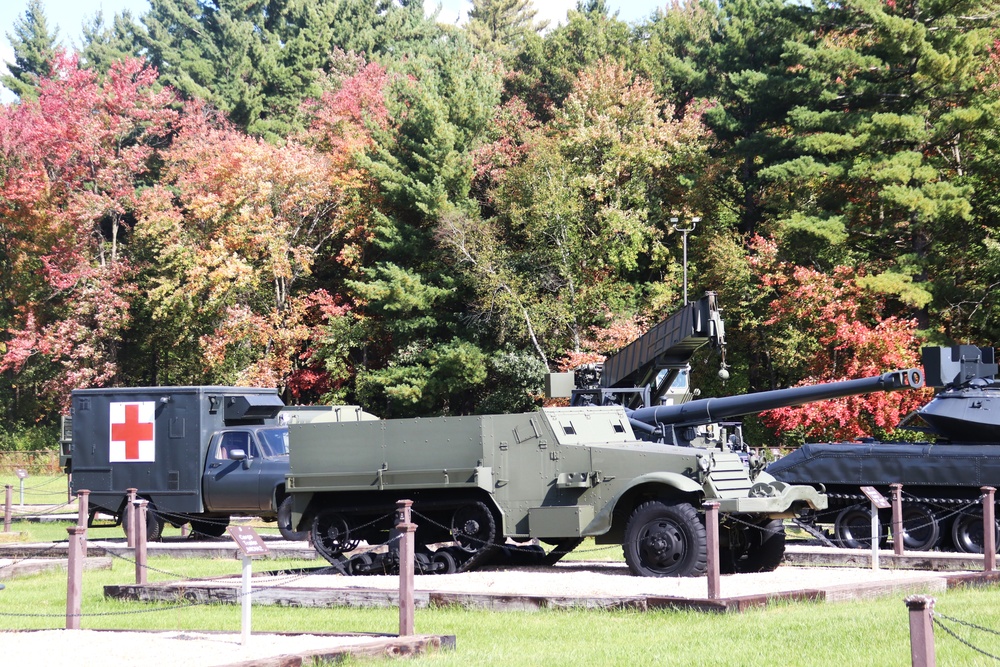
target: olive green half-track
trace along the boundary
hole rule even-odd
[[[330,562],[349,572],[383,571],[375,555],[350,556],[363,541],[373,546],[390,541],[394,510],[399,499],[411,499],[417,531],[418,566],[429,572],[458,572],[483,564],[510,542],[554,545],[541,560],[553,563],[587,536],[600,544],[621,544],[632,573],[647,576],[695,576],[705,573],[707,562],[703,502],[719,501],[721,517],[720,538],[723,571],[757,571],[776,568],[783,554],[784,534],[780,519],[827,507],[827,498],[811,487],[782,484],[763,472],[753,479],[741,456],[720,443],[711,448],[659,444],[637,439],[623,407],[569,407],[523,414],[290,425],[291,457],[286,489],[293,496],[293,525],[311,532],[314,545]],[[514,548],[540,551],[537,546]]]

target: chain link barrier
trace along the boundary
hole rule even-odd
[[[996,661],[1000,662],[1000,656],[991,653],[975,645],[970,641],[959,635],[939,619],[944,619],[971,629],[998,636],[1000,636],[1000,632],[982,626],[945,615],[933,609],[931,613],[932,622],[946,633],[967,647],[983,655]]]

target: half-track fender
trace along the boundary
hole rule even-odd
[[[600,535],[606,533],[611,529],[613,516],[621,500],[625,497],[631,495],[634,489],[641,486],[655,486],[664,487],[662,496],[674,495],[693,496],[700,498],[703,494],[703,487],[698,482],[678,473],[668,472],[654,472],[634,478],[605,504],[584,531],[589,535]],[[627,514],[634,508],[629,507]]]

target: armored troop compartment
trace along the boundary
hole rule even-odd
[[[546,408],[535,413],[327,424],[289,424],[290,466],[287,489],[293,498],[292,525],[301,531],[310,530],[315,549],[332,563],[352,573],[386,570],[386,558],[370,553],[350,556],[363,541],[376,546],[390,541],[394,508],[399,499],[413,500],[418,564],[424,572],[451,572],[471,569],[493,558],[506,541],[539,540],[552,546],[544,561],[554,562],[588,536],[603,544],[621,544],[632,572],[647,576],[687,576],[704,574],[707,560],[702,502],[716,499],[725,518],[721,532],[724,561],[730,571],[771,570],[781,562],[785,537],[779,519],[809,509],[825,509],[825,498],[812,488],[785,485],[764,474],[752,481],[738,454],[729,450],[669,445],[638,440],[622,406]]]
[[[203,487],[206,461],[215,434],[226,428],[277,425],[277,415],[284,405],[274,389],[192,386],[76,390],[72,392],[72,442],[69,454],[70,491],[90,490],[89,506],[120,519],[124,513],[127,488],[134,488],[170,521],[174,515],[204,515],[207,510],[206,496],[213,491]],[[256,479],[238,494],[252,496],[253,509],[261,510]],[[244,467],[241,462],[225,460],[216,467]],[[220,498],[219,506],[224,508],[242,503],[224,501]],[[281,461],[279,476],[284,477],[286,463]],[[258,460],[256,471],[262,470],[266,462]],[[252,453],[248,446],[244,453],[249,457]]]

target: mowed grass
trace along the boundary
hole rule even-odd
[[[416,658],[414,663],[438,666],[501,665],[706,665],[910,665],[908,613],[900,594],[874,601],[841,603],[778,603],[741,614],[718,615],[683,611],[617,611],[549,610],[537,612],[470,611],[455,607],[416,610],[416,632],[457,636],[457,649]],[[92,570],[84,572],[81,626],[86,629],[151,630],[215,630],[240,632],[239,605],[190,605],[184,601],[148,603],[124,602],[104,598],[104,586],[134,583],[134,562],[113,558],[111,570]],[[321,609],[256,606],[253,612],[253,632],[395,633],[398,628],[398,609]],[[0,591],[0,630],[65,628],[66,575],[60,571],[3,581],[7,589]],[[1000,605],[995,603],[1000,586],[936,593],[936,611],[988,629],[1000,629]],[[153,558],[149,562],[149,582],[240,575],[239,560]],[[937,660],[941,665],[984,665],[996,663],[937,629]],[[1000,636],[948,623],[975,646],[995,655],[1000,654]],[[257,560],[252,568],[256,573],[318,566],[315,561]]]
[[[415,664],[450,666],[487,665],[760,665],[910,665],[908,612],[899,595],[870,602],[832,603],[782,603],[741,614],[720,615],[681,611],[569,611],[511,612],[469,611],[454,607],[416,610],[416,630],[420,633],[456,635],[458,649],[416,658]],[[84,572],[82,628],[91,629],[150,630],[215,630],[240,632],[239,605],[188,605],[184,603],[134,603],[104,599],[103,586],[134,582],[134,564],[114,559],[112,569]],[[398,609],[317,608],[254,607],[253,632],[326,632],[395,633],[398,627]],[[0,629],[62,628],[65,623],[65,574],[57,572],[5,581],[7,588],[0,592]],[[955,590],[937,595],[937,611],[988,628],[1000,628],[1000,606],[994,603],[1000,588]],[[240,561],[157,558],[150,559],[150,582],[187,577],[238,576]],[[994,663],[938,630],[937,659],[941,665],[977,665]],[[958,626],[962,635],[988,652],[1000,653],[1000,637]],[[305,561],[254,561],[254,572],[313,565]]]
[[[23,480],[24,496],[24,504],[29,505],[64,505],[70,500],[68,496],[67,476],[63,474],[49,474],[47,475],[30,475]],[[2,511],[5,495],[5,487],[9,484],[12,488],[12,502],[13,508],[16,512],[21,501],[21,480],[12,472],[0,472],[0,511]],[[75,501],[72,506],[75,507]]]
[[[416,629],[418,633],[456,635],[458,649],[415,658],[414,664],[466,667],[470,665],[535,665],[580,667],[587,665],[836,665],[910,665],[908,613],[900,594],[873,601],[841,603],[779,603],[741,614],[718,615],[683,611],[636,612],[632,611],[547,610],[538,612],[471,611],[453,607],[416,610]],[[104,586],[134,583],[134,563],[114,558],[112,569],[84,572],[82,627],[87,629],[240,631],[239,605],[189,605],[185,603],[135,603],[104,599]],[[253,632],[331,632],[394,633],[398,630],[398,609],[320,609],[256,606],[253,612]],[[7,589],[0,591],[0,630],[65,628],[66,574],[59,572],[2,581]],[[936,593],[935,611],[996,632],[1000,630],[999,586]],[[240,575],[239,560],[153,558],[149,560],[151,582]],[[935,628],[938,665],[990,665],[998,663]],[[15,522],[13,530],[25,532],[29,541],[65,541],[68,523]],[[1000,655],[1000,635],[944,621],[970,643],[993,655]],[[584,560],[621,559],[621,549],[596,546],[589,539],[567,558]],[[253,572],[316,567],[316,561],[257,560]],[[90,539],[122,539],[120,526],[90,529]],[[180,532],[168,526],[167,536]]]

